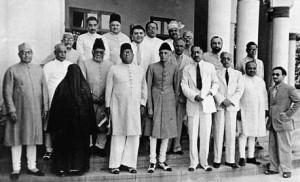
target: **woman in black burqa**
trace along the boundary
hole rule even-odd
[[[73,64],[68,67],[68,70],[66,76],[58,86],[55,92],[50,109],[48,131],[53,135],[53,149],[54,147],[53,159],[54,169],[60,177],[68,174],[75,175],[79,175],[85,172],[89,169],[89,149],[90,135],[95,133],[97,129],[94,111],[93,108],[91,92],[89,86],[82,73],[78,65]]]

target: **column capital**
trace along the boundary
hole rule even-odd
[[[292,41],[297,39],[297,34],[295,33],[289,33],[289,40]]]

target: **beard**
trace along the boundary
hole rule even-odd
[[[220,47],[216,47],[211,50],[215,53],[219,53],[221,50],[221,48]]]

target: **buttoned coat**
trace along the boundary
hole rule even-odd
[[[216,112],[216,108],[213,96],[217,93],[219,85],[218,84],[218,79],[217,77],[215,68],[213,64],[201,60],[199,63],[195,62],[186,66],[183,71],[183,75],[181,83],[181,87],[184,94],[187,98],[187,103],[186,107],[187,115],[190,116],[194,116],[198,111],[199,113],[199,102],[195,101],[195,96],[200,95],[203,100],[202,102],[203,108],[203,112],[206,113],[211,113]],[[197,88],[196,79],[196,69],[197,63],[200,67],[200,72],[202,80],[202,87],[201,91]],[[208,94],[210,92],[212,95]]]
[[[224,69],[217,71],[217,75],[219,82],[219,86],[217,94],[214,97],[216,105],[217,110],[224,110],[224,107],[221,106],[221,103],[226,99],[230,100],[233,104],[226,108],[227,111],[238,111],[240,108],[240,99],[243,93],[244,89],[244,83],[242,79],[242,75],[240,71],[235,70],[231,68],[228,68],[228,72],[229,78],[228,85],[227,85],[225,77],[226,70],[224,67]]]
[[[122,63],[117,65],[112,66],[109,71],[107,76],[105,96],[106,107],[110,107],[112,124],[112,135],[125,136],[132,136],[141,135],[141,126],[140,105],[146,105],[147,97],[147,86],[145,78],[145,74],[143,68],[134,64],[126,64]]]
[[[176,110],[176,99],[175,95],[178,94],[177,85],[178,84],[177,77],[177,70],[176,65],[169,62],[161,63],[163,62],[156,62],[158,63],[151,64],[147,72],[148,96],[148,101],[147,105],[148,107],[148,113],[153,113],[153,122],[151,127],[146,124],[145,135],[149,135],[158,138],[172,138],[177,136]]]
[[[274,86],[269,88],[269,94],[270,107],[269,112],[269,119],[267,123],[267,129],[270,129],[272,126],[275,131],[290,131],[294,129],[294,120],[291,118],[300,106],[300,98],[295,88],[285,83],[281,83],[278,87],[275,97],[273,97],[272,92],[273,94]],[[280,114],[281,113],[285,113],[287,116],[287,118],[283,118]]]

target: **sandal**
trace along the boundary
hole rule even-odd
[[[137,170],[135,168],[129,167],[128,169],[129,173],[137,173]]]
[[[120,169],[118,168],[113,168],[109,171],[113,174],[119,174],[120,173]]]

